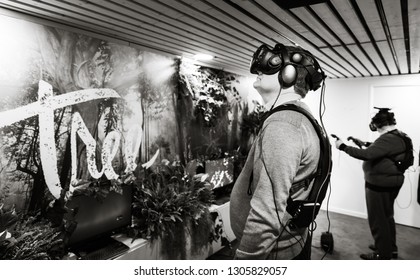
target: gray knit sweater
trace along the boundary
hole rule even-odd
[[[239,246],[236,252],[236,259],[291,259],[300,253],[307,237],[307,228],[291,231],[286,224],[290,217],[286,210],[286,203],[290,192],[293,199],[305,199],[312,187],[305,189],[301,186],[291,188],[293,183],[300,181],[315,172],[320,154],[319,139],[314,128],[309,120],[299,112],[291,111],[281,111],[271,115],[265,122],[260,132],[250,150],[244,167],[235,184],[231,194],[230,207],[231,226],[239,242]],[[293,101],[288,103],[295,104],[309,111],[307,105],[299,101]]]

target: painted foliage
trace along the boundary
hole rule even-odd
[[[0,16],[0,36],[3,37],[0,52],[0,204],[10,205],[24,211],[36,211],[42,209],[54,199],[101,178],[118,181],[132,173],[155,154],[162,158],[176,159],[178,153],[175,105],[176,84],[174,80],[175,63],[173,59],[74,33]]]
[[[186,63],[181,63],[180,68],[181,87],[180,88],[182,105],[186,110],[181,110],[185,137],[184,150],[187,161],[194,159],[200,159],[205,160],[222,158],[235,153],[240,146],[241,138],[240,126],[243,112],[248,106],[247,96],[248,92],[246,88],[247,85],[245,77],[235,74],[219,70],[194,65]]]

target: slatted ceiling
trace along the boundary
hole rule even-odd
[[[362,75],[365,76],[369,76],[371,75],[367,68],[364,67],[360,61],[356,59],[357,57],[353,54],[348,51],[349,49],[344,48],[343,46],[336,46],[338,47],[333,47],[336,52],[337,52],[345,58],[352,66],[354,68],[358,70],[360,74],[358,76]]]
[[[420,2],[417,0],[409,0],[408,3],[408,17],[410,45],[409,49],[410,53],[410,62],[411,69],[410,73],[416,73],[419,71],[420,57]]]
[[[298,15],[300,10],[301,9],[293,9],[293,10],[289,12],[289,16],[293,17],[296,21],[299,26],[300,24],[302,31],[298,34],[304,37],[306,41],[310,42],[318,47],[325,47],[326,45],[325,40],[323,40],[323,36],[319,36],[313,28],[312,30],[312,26],[306,23],[305,17],[303,17]],[[322,35],[326,36],[325,34]]]
[[[260,45],[266,38],[261,35],[262,34],[254,30],[241,24],[234,20],[229,16],[208,5],[204,2],[200,5],[194,6],[190,6],[186,3],[184,3],[172,0],[172,1],[163,0],[162,3],[170,3],[172,7],[185,12],[184,17],[192,16],[196,19],[202,20],[207,24],[225,32],[231,34],[236,34],[237,37],[256,47]]]
[[[312,52],[311,53],[316,56],[321,66],[321,67],[325,68],[327,66],[331,69],[333,69],[334,73],[336,73],[337,77],[349,77],[349,75],[348,74],[344,74],[348,71],[344,71],[342,67],[336,64],[336,62],[332,60],[327,56],[323,53],[322,54],[317,56],[316,53]]]
[[[245,38],[239,44],[237,49],[246,48],[248,49],[247,55],[252,54],[255,50],[263,41],[267,39],[258,29],[253,27],[257,23],[245,24],[237,20],[230,13],[218,5],[217,1],[208,2],[202,1],[196,3],[192,6],[199,11],[203,11],[201,16],[206,15],[212,17],[215,21],[219,21],[221,26],[220,30],[226,33],[226,36],[232,36],[232,33],[227,30],[227,26],[241,34]],[[188,3],[184,3],[185,6]],[[197,17],[200,17],[199,13]],[[209,24],[207,21],[205,24]]]
[[[392,39],[403,39],[404,37],[403,29],[402,14],[400,1],[390,0],[382,0],[386,17],[389,27],[390,32],[392,37]]]
[[[337,68],[335,69],[344,75],[344,76],[349,77],[355,77],[360,75],[360,73],[354,67],[350,65],[350,63],[341,57],[339,53],[334,50],[334,48],[330,47],[326,47],[322,49],[323,53],[332,61],[338,64]]]
[[[374,6],[372,5],[368,8],[373,9],[376,11],[371,13],[371,18],[376,17],[373,19],[376,23],[370,22],[369,24],[373,37],[377,43],[379,50],[380,48],[379,54],[382,54],[384,60],[388,70],[390,74],[396,74],[401,73],[401,63],[405,63],[399,59],[394,44],[392,34],[390,30],[389,19],[386,14],[382,1],[374,0]],[[382,40],[383,37],[386,41],[386,45]],[[378,17],[379,21],[375,18]]]
[[[332,48],[324,48],[323,51],[327,56],[336,61],[339,61],[340,66],[339,70],[341,70],[340,72],[344,74],[347,77],[356,77],[361,75],[346,61],[342,59],[337,54]]]
[[[343,78],[345,77],[338,72],[327,65],[322,63],[320,63],[320,65],[323,70],[325,74],[326,75],[331,78]]]
[[[223,12],[216,7],[209,6],[205,3],[202,4],[208,7],[205,12],[195,9],[196,18],[202,20],[204,16],[205,18],[202,23],[212,26],[216,26],[221,32],[225,32],[228,36],[232,36],[236,35],[242,39],[241,44],[242,48],[246,48],[249,52],[246,54],[248,55],[254,51],[256,47],[260,46],[262,42],[266,40],[266,37],[265,37],[251,26],[243,24],[235,20],[228,14]],[[187,7],[185,3],[183,3],[184,9]],[[189,11],[186,16],[191,14]],[[207,18],[212,19],[208,22]]]
[[[273,46],[278,42],[288,45],[295,43],[312,53],[316,57],[327,75],[332,78],[341,78],[412,73],[419,73],[420,61],[420,0],[332,0],[322,3],[285,10],[272,0],[114,0],[107,1],[97,0],[39,0],[35,1],[23,0],[0,0],[0,7],[48,20],[46,24],[74,31],[78,30],[84,34],[97,34],[101,38],[114,38],[129,45],[163,53],[188,57],[200,52],[214,55],[215,59],[205,65],[243,74],[249,74],[249,62],[254,51],[262,42]]]
[[[178,46],[175,41],[170,39],[170,37],[160,36],[162,35],[156,35],[156,33],[145,31],[147,35],[143,36],[139,35],[135,36],[130,34],[127,34],[135,41],[137,40],[143,43],[142,44],[154,49],[161,50],[171,54],[180,55],[186,55],[192,57],[198,51],[204,52],[204,49],[190,49],[188,43],[182,43]],[[247,70],[249,66],[248,61],[240,62],[236,58],[227,58],[220,60],[216,59],[216,63],[220,66],[224,66],[233,69],[240,67],[242,72],[244,71],[248,72]],[[109,28],[112,28],[112,25],[105,25]],[[124,29],[120,29],[121,32],[124,32]],[[110,30],[105,28],[104,28],[105,31]],[[74,22],[78,22],[78,20],[74,20]],[[92,21],[96,21],[93,18]]]
[[[394,44],[396,49],[397,49],[397,55],[399,59],[401,74],[408,74],[409,72],[407,61],[407,55],[405,51],[405,43],[403,39],[397,39],[399,40],[394,40]]]
[[[337,18],[333,13],[330,8],[329,5],[325,4],[317,4],[317,5],[310,6],[313,10],[325,23],[334,33],[338,37],[346,44],[350,44],[354,43],[353,39]]]
[[[370,19],[369,23],[364,16],[363,9],[361,8],[356,0],[348,0],[351,6],[353,11],[352,16],[355,20],[351,21],[351,23],[357,27],[355,30],[355,34],[358,39],[359,42],[363,43],[368,42],[372,42],[371,38],[372,32],[371,33],[371,28],[369,28],[368,24],[372,22]],[[362,4],[363,6],[363,2],[361,2]],[[381,38],[384,39],[386,38]]]
[[[371,74],[371,75],[376,76],[380,75],[379,71],[371,62],[366,55],[358,45],[348,45],[348,47],[355,56],[359,58],[359,60],[363,62],[365,68],[366,67],[368,69]]]
[[[378,47],[381,51],[381,53],[382,53],[386,63],[391,74],[397,74],[400,72],[399,71],[395,62],[395,60],[391,51],[389,45],[387,41],[379,41],[381,42],[377,42]],[[401,64],[398,59],[397,60],[399,66],[400,68]]]
[[[368,25],[369,29],[369,30],[372,34],[375,40],[378,41],[386,40],[386,36],[383,28],[375,2],[375,0],[360,0],[356,1],[364,18]]]
[[[410,50],[411,58],[410,56],[411,65],[410,63],[411,68],[409,72],[410,73],[418,73],[420,65],[420,52],[419,54],[420,46],[420,37],[410,38],[410,39],[411,44],[410,45]]]
[[[143,4],[149,5],[146,7],[151,7],[152,9],[144,9],[147,11],[142,15],[145,17],[151,13],[153,17],[159,19],[159,20],[155,25],[163,28],[166,22],[174,26],[180,26],[184,29],[198,35],[201,34],[212,34],[212,38],[217,38],[217,42],[221,43],[225,43],[229,40],[239,46],[241,46],[247,41],[237,37],[236,34],[232,33],[229,34],[224,31],[219,30],[215,28],[207,22],[199,21],[192,18],[184,17],[185,14],[177,12],[174,16],[169,13],[169,8],[153,1],[146,1],[142,0]],[[152,5],[149,3],[155,3]],[[161,11],[159,13],[156,11]]]
[[[291,44],[290,39],[300,45],[306,45],[305,41],[295,34],[300,34],[306,30],[302,26],[298,24],[296,20],[291,17],[287,12],[283,10],[276,4],[270,1],[263,0],[261,1],[255,1],[257,7],[265,13],[263,20],[270,20],[270,24],[267,25],[272,29],[270,32],[273,34],[275,33],[273,30],[277,30],[277,33],[282,33],[283,37],[276,34],[276,36],[282,38],[277,42],[289,45]],[[276,43],[275,41],[272,45],[273,47]]]
[[[320,25],[317,20],[310,16],[305,8],[295,8],[290,11],[290,13],[299,23],[303,28],[302,35],[309,41],[310,41],[319,47],[323,47],[326,46],[325,40],[330,39],[331,35],[323,29]],[[317,34],[321,34],[320,33],[324,35],[322,37]],[[318,31],[322,28],[322,33]]]
[[[375,50],[377,55],[380,59],[380,60],[385,67],[386,71],[385,75],[390,75],[391,73],[389,68],[386,62],[383,54],[380,50],[378,46],[377,41],[375,38],[375,36],[381,39],[384,34],[384,33],[382,28],[382,32],[378,30],[377,24],[378,22],[376,17],[375,19],[368,22],[367,22],[365,16],[364,18],[364,13],[367,14],[361,10],[356,0],[350,0],[351,3],[353,8],[354,8],[359,20],[363,26],[367,34],[372,45]],[[378,15],[376,12],[376,15],[373,11],[371,12],[375,15],[373,16]],[[388,40],[390,39],[385,36],[384,38]],[[369,24],[372,24],[372,27],[369,26]],[[387,43],[392,44],[392,41]],[[369,8],[363,8],[365,9],[363,10],[367,9]],[[380,18],[379,21],[381,21]]]
[[[384,64],[382,60],[379,56],[373,44],[369,42],[370,43],[362,43],[362,46],[375,63],[376,67],[378,68],[381,75],[388,75],[388,70]]]
[[[219,5],[229,13],[237,20],[242,22],[246,21],[247,22],[251,21],[250,23],[255,26],[256,29],[267,37],[273,39],[273,45],[277,42],[281,43],[290,44],[282,35],[284,35],[281,29],[285,28],[282,26],[278,30],[279,22],[273,19],[272,14],[269,14],[258,5],[254,2],[240,0],[240,1],[233,0],[231,1],[226,1],[216,0],[217,4]],[[239,6],[236,2],[237,2],[243,6]],[[268,43],[265,40],[264,43]]]
[[[232,47],[232,45],[228,46],[223,45],[219,42],[214,42],[209,40],[202,36],[203,32],[199,32],[200,36],[191,33],[184,30],[179,30],[173,26],[171,27],[164,27],[170,31],[166,32],[165,36],[173,37],[177,39],[177,41],[181,41],[181,39],[186,39],[191,38],[190,41],[191,43],[195,43],[195,45],[201,45],[201,43],[205,43],[212,46],[216,49],[231,54],[231,57],[239,56],[249,60],[249,52],[251,52],[251,48],[248,53],[241,53],[236,51]],[[110,9],[113,9],[134,17],[138,17],[140,16],[133,11],[120,6],[113,3],[107,3],[107,7]],[[178,14],[180,18],[185,17],[182,14]],[[165,32],[165,29],[161,28],[163,30],[159,32]],[[153,28],[155,29],[158,27],[154,26]],[[182,34],[178,34],[182,31]]]
[[[184,2],[191,5],[192,6],[194,6],[197,2],[197,0],[181,0]],[[170,1],[172,0],[167,0]]]
[[[285,24],[280,31],[285,34],[290,31],[286,30],[289,28],[293,30],[298,33],[301,33],[306,31],[306,29],[300,24],[299,24],[297,20],[290,16],[289,12],[282,9],[275,3],[271,1],[263,0],[255,0],[255,2],[267,11],[268,11],[273,15],[274,15]]]
[[[315,43],[320,47],[322,47],[327,45],[327,43],[331,45],[338,45],[341,43],[335,39],[337,38],[329,32],[329,30],[324,27],[321,22],[314,17],[313,16],[308,9],[304,8],[296,8],[291,10],[292,13],[299,18],[317,34],[319,36],[311,36],[307,38],[312,41],[311,37],[315,37],[313,39],[317,39],[322,38],[319,43]]]
[[[135,17],[142,19],[143,24],[152,26],[156,32],[163,30],[167,30],[180,41],[185,37],[193,35],[197,36],[202,39],[206,39],[206,37],[210,40],[214,42],[215,45],[225,45],[230,48],[234,44],[239,46],[242,42],[242,41],[232,36],[230,41],[227,41],[227,35],[213,30],[206,25],[197,23],[193,25],[186,23],[184,19],[176,19],[183,14],[178,13],[175,19],[169,16],[168,17],[157,12],[158,8],[154,7],[150,8],[150,9],[145,6],[140,6],[136,3],[130,3],[126,5],[128,8],[123,7],[126,13],[132,11],[136,11]],[[176,36],[176,34],[182,35],[182,37]],[[208,33],[208,36],[202,35]],[[108,3],[104,3],[104,5],[108,5]],[[145,26],[141,26],[141,30]],[[152,24],[147,24],[148,21]]]
[[[352,28],[349,24],[344,18],[337,8],[342,8],[338,6],[334,6],[331,2],[327,2],[328,7],[335,16],[340,23],[353,40],[353,43],[347,44],[347,48],[349,48],[349,52],[353,54],[357,59],[359,61],[363,61],[364,68],[368,70],[371,75],[379,75],[379,70],[376,66],[374,62],[371,58],[362,47]],[[341,10],[349,12],[347,13],[352,13],[351,6],[350,8],[343,5],[344,9]],[[374,69],[369,70],[371,65]],[[335,1],[341,1],[337,0]],[[350,3],[345,3],[348,4]]]
[[[158,47],[164,50],[169,50],[173,49],[174,53],[181,54],[186,51],[192,54],[196,53],[197,50],[185,48],[181,49],[174,47],[170,40],[162,36],[157,35],[151,32],[145,31],[143,35],[122,27],[120,29],[117,24],[116,25],[117,21],[110,19],[108,21],[110,24],[105,23],[105,21],[96,20],[94,17],[90,17],[91,13],[84,11],[84,16],[80,15],[76,18],[72,19],[69,15],[73,14],[68,11],[56,8],[53,6],[47,6],[41,3],[36,3],[37,7],[47,8],[52,11],[57,12],[57,19],[61,19],[75,23],[80,22],[79,18],[83,18],[89,24],[86,26],[92,26],[90,27],[95,28],[102,24],[104,28],[99,27],[101,30],[106,31],[113,27],[116,31],[121,31],[123,35],[125,33],[135,39],[148,42],[146,44],[152,47]],[[101,15],[97,15],[98,19],[102,17]],[[162,41],[162,39],[167,39],[167,41]],[[54,17],[54,14],[50,15],[50,16]],[[65,17],[61,16],[64,15]]]
[[[369,38],[364,28],[358,19],[358,18],[356,14],[349,1],[347,0],[331,0],[332,3],[335,8],[339,13],[349,27],[352,32],[356,37],[359,42],[365,42],[369,41]]]
[[[131,2],[133,2],[141,6],[143,11],[143,12],[152,11],[153,17],[162,19],[167,17],[175,19],[179,19],[179,18],[183,17],[184,13],[180,12],[175,9],[173,9],[157,1],[149,0],[134,0]],[[104,2],[103,0],[92,0],[91,2],[99,3]],[[131,1],[125,1],[124,5],[126,5]],[[106,5],[106,3],[105,3],[101,5]],[[113,2],[117,2],[119,1],[115,1]],[[154,24],[153,21],[152,24]]]
[[[247,60],[249,59],[249,54],[240,53],[236,52],[232,46],[225,47],[221,43],[227,43],[225,42],[211,42],[201,35],[200,36],[190,33],[185,30],[181,30],[183,34],[178,35],[175,33],[179,33],[179,30],[173,26],[170,27],[166,26],[166,23],[160,23],[156,22],[156,26],[152,27],[156,29],[158,25],[164,25],[161,27],[165,28],[170,31],[165,34],[165,36],[173,37],[177,40],[173,43],[183,44],[179,42],[182,42],[186,38],[193,37],[193,42],[201,44],[202,41],[207,41],[208,44],[212,45],[214,49],[220,50],[220,49],[224,52],[228,53],[229,60],[235,62],[233,61],[237,61],[237,57],[239,56]],[[221,52],[216,52],[212,55],[218,56]],[[200,35],[204,33],[199,31],[193,30]],[[190,25],[185,24],[181,26],[185,28]],[[209,52],[204,49],[201,49],[200,52]],[[116,8],[114,3],[112,8]],[[127,12],[133,12],[131,11],[124,11]],[[165,29],[162,28],[162,30],[166,30]],[[177,14],[180,15],[182,14]]]

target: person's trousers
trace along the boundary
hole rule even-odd
[[[372,236],[375,242],[375,245],[378,251],[380,258],[387,259],[391,259],[393,251],[397,252],[396,237],[396,231],[394,217],[394,202],[400,190],[382,191],[377,191],[366,187],[366,200],[368,216],[368,220]]]

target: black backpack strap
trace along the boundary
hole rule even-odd
[[[307,227],[315,218],[325,197],[330,179],[332,166],[331,153],[331,146],[329,140],[324,131],[315,118],[306,110],[294,104],[283,104],[266,113],[263,119],[265,121],[271,114],[285,110],[290,110],[298,112],[306,116],[313,126],[317,134],[320,141],[320,156],[316,172],[303,180],[295,183],[292,185],[304,184],[308,187],[312,181],[314,181],[310,192],[307,199],[303,201],[295,201],[292,199],[290,193],[287,202],[286,211],[293,217],[289,222],[289,227],[296,228]]]

